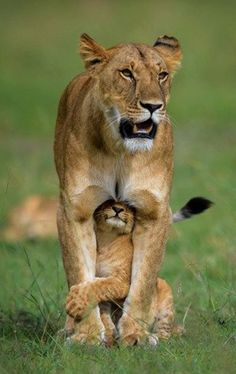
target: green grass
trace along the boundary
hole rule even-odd
[[[86,31],[106,46],[123,41],[141,41],[152,43],[157,36],[165,33],[176,35],[182,42],[184,53],[183,68],[176,76],[169,110],[173,119],[175,138],[175,174],[172,198],[173,209],[177,208],[192,196],[199,195],[207,196],[217,204],[204,215],[188,222],[177,225],[173,228],[161,274],[173,286],[178,322],[185,321],[186,336],[163,343],[155,350],[141,348],[108,350],[97,347],[75,347],[68,349],[56,337],[56,332],[63,324],[64,318],[63,305],[66,294],[66,283],[60,253],[59,244],[55,241],[0,243],[0,373],[155,373],[159,372],[176,373],[234,373],[236,365],[236,285],[235,224],[236,214],[235,137],[235,42],[236,28],[235,19],[236,3],[230,0],[224,3],[216,1],[169,1],[162,4],[152,0],[147,3],[140,1],[88,1],[79,4],[74,1],[9,2],[1,7],[0,35],[3,54],[0,64],[0,121],[1,125],[0,148],[0,227],[5,225],[9,209],[29,194],[56,195],[58,188],[53,162],[52,149],[54,128],[58,99],[64,87],[72,77],[82,70],[82,64],[76,52],[79,34]]]

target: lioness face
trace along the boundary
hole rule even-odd
[[[120,234],[128,234],[132,231],[134,224],[134,210],[126,204],[120,202],[116,202],[113,200],[108,200],[101,205],[97,208],[94,214],[94,218],[98,229],[108,232],[112,230],[116,231]]]
[[[127,149],[132,152],[151,150],[154,138],[156,137],[159,124],[167,120],[166,113],[166,105],[169,98],[172,74],[180,64],[181,54],[179,43],[175,38],[163,37],[158,39],[153,47],[142,44],[129,44],[119,45],[113,48],[106,49],[99,45],[92,39],[84,34],[81,38],[81,54],[89,71],[97,81],[97,85],[99,101],[113,138],[118,142],[122,142]]]

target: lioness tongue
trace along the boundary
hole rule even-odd
[[[141,123],[138,123],[133,126],[133,133],[148,133],[152,130],[153,124],[149,122],[145,122]]]

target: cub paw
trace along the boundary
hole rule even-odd
[[[180,325],[175,325],[173,328],[173,335],[176,336],[181,336],[186,334],[186,330],[185,330],[184,326]]]
[[[76,285],[71,287],[68,295],[66,301],[66,310],[67,314],[76,320],[79,320],[87,314],[88,314],[91,309],[93,308],[94,304],[92,301],[92,295],[89,295],[88,288],[86,284],[80,283],[82,284]]]

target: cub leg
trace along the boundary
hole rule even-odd
[[[105,342],[108,347],[111,347],[113,344],[117,335],[117,330],[114,323],[113,323],[111,315],[111,304],[108,302],[103,302],[99,304],[100,312],[102,321],[104,325],[105,331]]]
[[[158,336],[158,338],[163,339],[168,339],[172,334],[174,326],[174,307],[172,289],[164,279],[158,278],[156,291],[153,299],[151,307],[152,313],[154,315],[153,334]]]
[[[153,316],[154,316],[153,333],[161,339],[167,339],[174,335],[182,335],[184,332],[184,328],[180,325],[175,325],[175,314],[172,290],[168,283],[164,280],[158,277],[156,292],[153,299],[151,308]]]
[[[70,291],[66,301],[66,310],[69,315],[77,320],[79,320],[87,314],[99,303],[103,301],[110,301],[122,299],[126,297],[128,293],[129,287],[129,280],[120,279],[116,277],[111,276],[106,278],[95,278],[94,280],[81,283],[70,288]]]

